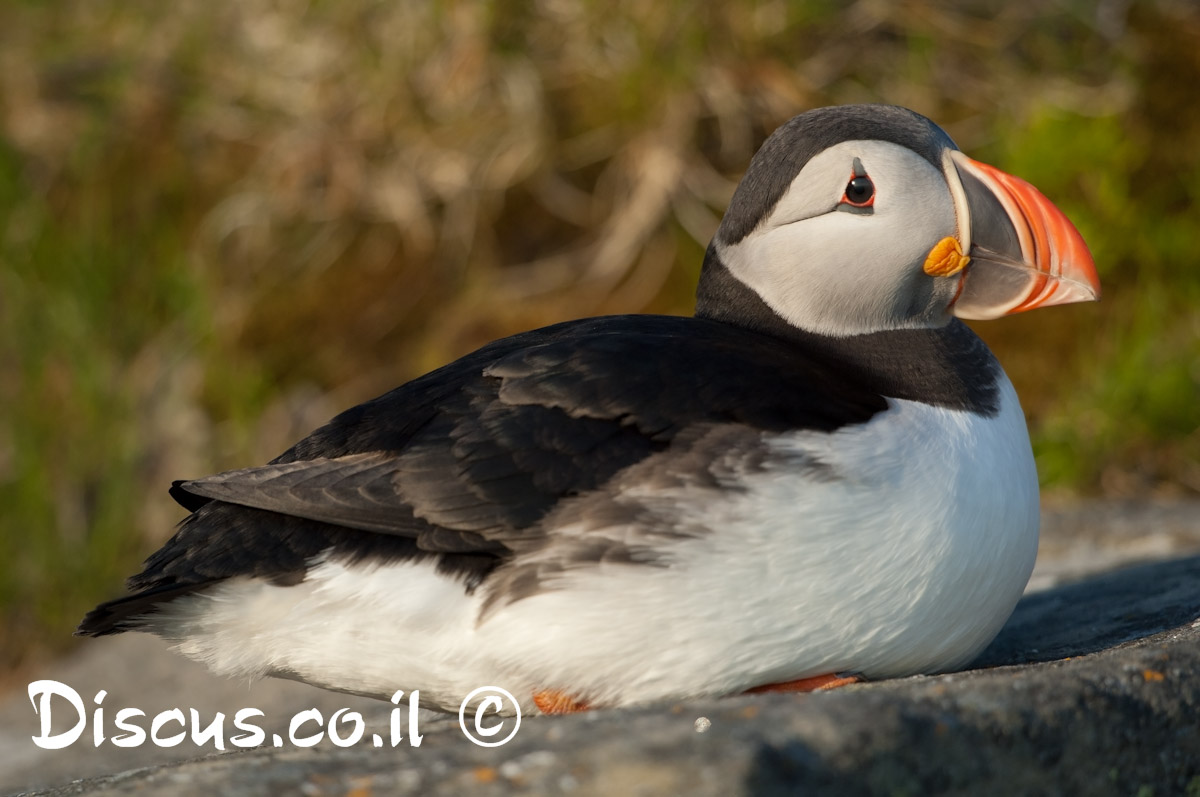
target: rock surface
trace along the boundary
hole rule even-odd
[[[40,750],[30,740],[38,722],[22,687],[0,706],[0,787],[17,788],[63,783],[70,777],[145,768],[71,783],[44,794],[385,794],[637,793],[672,794],[876,793],[881,794],[1200,794],[1200,504],[1106,504],[1047,510],[1039,566],[1028,593],[999,637],[968,672],[852,686],[811,695],[764,695],[552,718],[527,717],[508,744],[490,749],[469,743],[453,717],[422,715],[422,746],[370,747],[371,731],[387,731],[390,705],[272,681],[248,687],[216,679],[174,657],[163,660],[161,643],[136,635],[88,645],[72,660],[36,676],[71,683],[91,710],[95,691],[106,688],[105,709],[134,705],[150,714],[175,705],[197,708],[204,719],[250,705],[265,709],[267,733],[287,733],[286,717],[316,704],[326,718],[343,705],[363,712],[367,743],[342,749],[325,742],[315,748],[263,747],[171,764],[155,763],[202,754],[213,747],[94,747],[89,731],[67,750]]]

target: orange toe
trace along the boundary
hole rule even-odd
[[[749,689],[745,693],[796,692],[824,691],[864,681],[859,675],[840,675],[831,673],[796,680],[759,686]]]
[[[576,713],[588,710],[591,706],[587,702],[574,699],[562,691],[552,689],[538,691],[533,694],[533,700],[538,709],[544,714],[552,715]]]

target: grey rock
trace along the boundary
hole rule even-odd
[[[810,695],[761,695],[559,717],[527,717],[508,745],[482,748],[465,739],[455,719],[422,717],[422,746],[295,749],[265,747],[82,780],[40,794],[462,794],[565,793],[578,794],[991,794],[1200,795],[1200,554],[1200,508],[1196,505],[1109,505],[1047,512],[1043,546],[1058,550],[1039,564],[1045,582],[1058,584],[1027,594],[997,640],[967,672],[858,685]],[[386,704],[375,703],[367,728],[386,728]],[[1147,547],[1144,540],[1162,532],[1171,540]],[[335,695],[331,705],[350,705],[348,697]]]

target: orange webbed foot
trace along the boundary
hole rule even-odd
[[[839,674],[831,673],[796,680],[759,686],[749,689],[744,693],[749,694],[779,692],[799,692],[826,691],[866,680],[857,674]]]
[[[560,690],[549,689],[538,691],[533,694],[533,700],[538,709],[544,714],[555,715],[577,713],[589,710],[591,706],[586,701],[576,700]]]

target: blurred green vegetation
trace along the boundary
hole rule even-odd
[[[1052,491],[1125,495],[1200,492],[1200,102],[1200,11],[1189,1],[1016,3],[994,2],[592,2],[378,2],[138,0],[30,2],[0,5],[0,540],[0,672],[62,647],[81,612],[110,595],[181,516],[164,493],[169,480],[266,460],[336,412],[503,334],[580,315],[637,311],[689,313],[701,255],[737,180],[763,136],[792,115],[812,106],[865,101],[905,104],[941,122],[966,152],[1033,181],[1075,220],[1093,249],[1106,289],[1101,304],[1061,308],[977,326],[1005,363],[1026,404],[1044,485]]]

